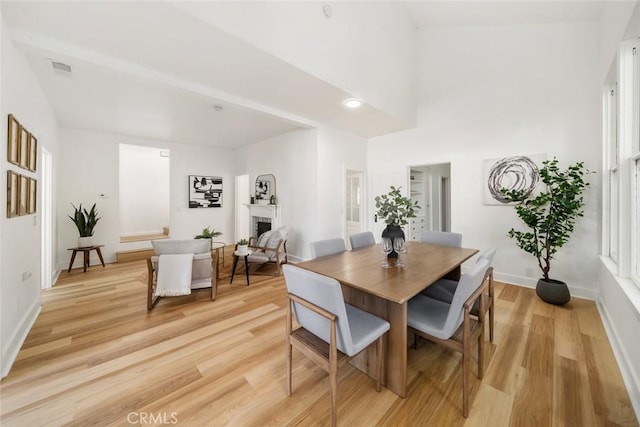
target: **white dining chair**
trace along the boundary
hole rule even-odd
[[[495,305],[494,300],[493,269],[491,266],[496,253],[496,248],[492,247],[479,254],[477,261],[488,260],[489,266],[483,281],[485,285],[485,293],[482,294],[485,299],[485,315],[487,311],[489,315],[489,340],[493,343],[494,331],[494,309]],[[442,301],[447,303],[451,303],[457,286],[458,286],[458,281],[447,279],[440,279],[423,291],[421,293],[422,295]],[[471,314],[478,317],[479,304],[475,304],[472,308]]]
[[[417,348],[417,335],[462,353],[463,407],[462,413],[464,417],[468,417],[469,411],[469,378],[472,346],[478,344],[478,378],[482,379],[483,375],[484,343],[484,300],[481,296],[483,289],[483,280],[489,267],[489,261],[484,259],[476,263],[473,268],[460,279],[452,301],[448,303],[419,294],[409,301],[407,311],[407,323],[409,332],[414,333]],[[470,310],[477,300],[480,304],[479,318],[475,319],[470,316]]]
[[[432,244],[444,246],[457,247],[462,247],[462,234],[458,233],[441,231],[436,231],[430,230],[422,232],[422,242]]]
[[[344,239],[340,238],[329,239],[316,241],[310,243],[310,248],[311,258],[314,259],[320,257],[334,254],[346,251]]]
[[[375,238],[372,232],[366,231],[367,232],[356,233],[349,236],[350,244],[352,250],[358,249],[366,246],[375,245]]]
[[[292,390],[292,352],[293,346],[329,373],[330,381],[331,414],[332,426],[337,424],[337,382],[338,358],[355,356],[370,345],[376,342],[376,354],[375,369],[377,373],[376,386],[377,391],[381,390],[383,362],[383,337],[390,327],[389,322],[345,303],[339,282],[329,277],[312,272],[287,263],[283,268],[288,295],[286,330],[287,350],[286,364],[287,368],[286,394],[290,397]],[[293,330],[293,313],[300,327]]]

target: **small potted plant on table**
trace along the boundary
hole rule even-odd
[[[402,188],[391,186],[389,192],[375,197],[376,214],[383,219],[387,225],[381,236],[390,238],[392,246],[395,239],[400,238],[405,239],[405,235],[402,226],[408,224],[408,219],[416,216],[415,213],[420,207],[417,202],[412,201],[410,198],[402,196],[400,189]],[[388,254],[388,258],[397,258],[398,254],[394,249]]]

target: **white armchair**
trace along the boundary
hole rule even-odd
[[[216,277],[217,261],[217,251],[211,251],[210,242],[207,238],[202,240],[157,240],[151,241],[156,254],[147,259],[148,273],[147,308],[149,311],[153,308],[161,296],[158,292],[158,273],[162,268],[161,255],[193,254],[191,269],[190,289],[200,289],[211,288],[211,300],[215,300],[217,293],[217,281]]]
[[[287,263],[286,243],[288,238],[289,231],[289,227],[285,226],[265,233],[258,238],[252,237],[249,240],[249,248],[252,252],[247,258],[248,264],[275,264],[276,268],[276,275],[282,275],[281,265]]]

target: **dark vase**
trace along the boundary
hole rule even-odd
[[[536,287],[536,294],[544,301],[551,304],[560,305],[564,305],[570,301],[571,297],[568,287],[564,282],[558,280],[550,279],[546,280],[542,278],[538,280]]]
[[[392,249],[394,246],[394,239],[399,238],[405,239],[405,235],[403,230],[401,226],[397,225],[389,225],[382,231],[382,237],[390,238],[392,245]],[[388,258],[398,258],[398,254],[394,249],[388,254]]]

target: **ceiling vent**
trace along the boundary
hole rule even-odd
[[[59,73],[66,75],[70,75],[72,70],[71,66],[62,62],[52,61],[52,65],[54,72]]]

